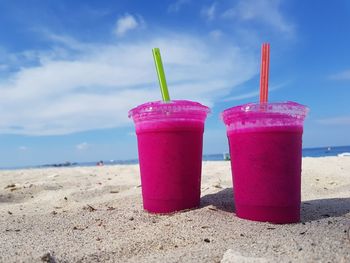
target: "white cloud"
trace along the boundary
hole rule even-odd
[[[0,83],[0,111],[4,114],[0,115],[0,133],[35,135],[50,135],[65,134],[89,130],[120,127],[131,124],[127,116],[127,111],[136,105],[149,101],[160,99],[158,84],[151,49],[158,46],[161,50],[166,74],[172,99],[188,99],[198,101],[211,106],[218,100],[228,95],[233,88],[253,77],[258,71],[258,59],[253,52],[244,51],[238,46],[219,41],[213,43],[209,38],[204,39],[199,37],[186,35],[164,34],[160,36],[145,36],[140,41],[126,42],[120,42],[116,44],[84,44],[70,38],[56,36],[52,50],[43,52],[37,51],[32,52],[35,63],[21,67],[15,72],[8,75],[7,79]]]
[[[129,14],[125,14],[125,15],[119,18],[116,23],[115,31],[114,31],[117,36],[120,37],[124,36],[127,32],[136,29],[139,25],[140,27],[140,24],[135,17]]]
[[[326,118],[317,120],[318,123],[325,125],[350,125],[350,116],[342,116],[338,117]]]
[[[201,11],[201,15],[205,17],[208,21],[210,21],[214,19],[216,15],[216,2],[214,2],[211,6],[207,7],[203,7]]]
[[[220,39],[223,35],[223,32],[221,30],[215,29],[217,30],[213,30],[209,32],[209,36],[214,39],[216,40]]]
[[[180,11],[181,8],[185,5],[191,2],[191,0],[178,0],[176,1],[170,5],[169,4],[168,11],[168,12],[172,12],[175,13],[179,11]]]
[[[234,96],[231,96],[224,99],[222,100],[227,102],[230,101],[235,101],[251,98],[257,98],[259,95],[259,90],[257,89],[258,90],[254,91],[238,95]]]
[[[335,80],[350,80],[350,70],[345,70],[343,71],[332,75],[328,78]]]
[[[293,36],[295,29],[294,25],[287,21],[287,20],[281,12],[280,8],[281,0],[240,0],[236,6],[225,11],[222,15],[223,18],[232,19],[243,22],[254,21],[258,22],[271,27],[289,36]]]
[[[0,64],[0,71],[4,71],[8,69],[8,65],[4,64]]]
[[[86,142],[82,142],[84,143],[79,143],[81,144],[76,145],[76,149],[80,151],[83,151],[88,149],[90,145]]]
[[[18,150],[23,151],[27,151],[28,149],[29,148],[25,146],[22,146],[18,147]]]
[[[248,92],[246,93],[233,96],[230,96],[223,99],[222,101],[228,102],[229,101],[236,101],[251,98],[256,98],[256,100],[257,102],[259,97],[260,91],[258,86],[255,91]],[[284,82],[277,85],[273,85],[269,86],[269,93],[270,93],[276,90],[280,89],[288,84],[288,82]]]

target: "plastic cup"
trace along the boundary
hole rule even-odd
[[[145,210],[154,213],[168,213],[198,207],[200,203],[200,192],[203,138],[204,124],[206,117],[209,112],[209,108],[198,103],[189,101],[179,100],[174,100],[170,102],[161,102],[161,101],[145,103],[129,111],[129,116],[134,120],[137,137],[142,188],[143,206]]]
[[[238,217],[251,220],[275,223],[291,223],[300,221],[301,182],[302,142],[303,124],[308,108],[295,102],[283,102],[281,103],[252,103],[227,109],[222,114],[222,118],[226,126],[230,150],[233,185],[236,213]]]

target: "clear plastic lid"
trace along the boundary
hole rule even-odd
[[[235,130],[260,127],[293,126],[302,126],[309,109],[305,106],[294,102],[288,101],[286,102],[258,103],[250,103],[230,108],[221,113],[221,117],[225,124],[228,130]]]
[[[169,102],[158,101],[146,103],[138,106],[130,110],[128,114],[128,117],[133,119],[135,123],[147,121],[175,120],[188,120],[199,121],[204,122],[207,115],[210,111],[209,108],[199,103],[190,101],[182,100],[173,100]]]

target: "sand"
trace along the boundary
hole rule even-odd
[[[138,165],[120,165],[116,166],[38,169],[7,171],[0,171],[0,262],[350,262],[350,157],[329,157],[325,158],[303,158],[302,195],[302,222],[297,224],[279,225],[243,220],[236,217],[234,211],[230,165],[230,162],[203,162],[201,208],[169,215],[153,215],[143,211]]]

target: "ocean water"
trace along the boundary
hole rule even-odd
[[[320,157],[333,156],[350,155],[350,146],[333,146],[335,147],[329,146],[331,147],[326,147],[308,148],[304,148],[302,151],[302,156],[305,157]],[[205,155],[203,156],[203,160],[208,161],[219,161],[223,160],[224,156],[224,154],[212,154],[210,155]]]
[[[317,157],[332,156],[336,156],[345,155],[348,153],[349,156],[350,154],[350,146],[338,146],[334,147],[330,146],[329,147],[309,148],[307,148],[303,149],[303,157]]]
[[[333,146],[335,147],[330,146],[330,147],[306,148],[302,149],[302,157],[317,157],[336,156],[347,155],[350,161],[350,146]],[[0,167],[0,170],[5,169],[13,169],[36,168],[60,167],[62,167],[92,166],[96,166],[99,161],[94,162],[78,162],[66,163],[50,164],[21,167],[22,166],[14,167]],[[105,165],[130,164],[137,164],[139,160],[135,159],[130,160],[104,160],[103,163]],[[220,161],[224,160],[224,154],[228,153],[222,153],[220,154],[211,154],[203,155],[203,161]]]

